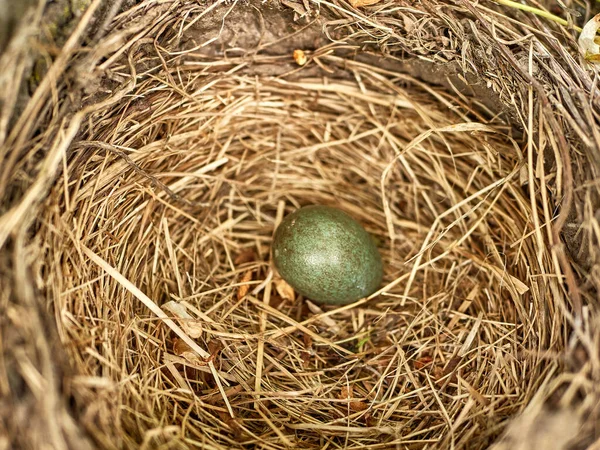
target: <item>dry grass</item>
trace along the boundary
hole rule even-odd
[[[484,18],[479,29],[407,4],[380,3],[368,10],[349,9],[344,3],[320,2],[325,34],[366,46],[357,59],[352,53],[359,47],[340,43],[308,53],[308,64],[300,70],[290,55],[268,53],[282,42],[260,40],[253,54],[233,47],[226,56],[212,53],[226,25],[202,35],[206,23],[221,23],[195,2],[145,2],[114,18],[111,31],[94,50],[70,59],[81,36],[74,34],[27,113],[39,113],[39,122],[22,120],[8,133],[8,119],[0,121],[4,180],[26,169],[39,172],[22,196],[11,192],[0,220],[0,245],[9,244],[17,257],[26,252],[34,276],[32,291],[18,295],[27,270],[10,260],[2,286],[15,286],[16,298],[50,301],[60,340],[74,369],[59,392],[75,401],[78,423],[100,448],[403,448],[488,449],[512,418],[524,411],[506,436],[557,449],[595,439],[598,391],[598,313],[590,300],[597,294],[595,184],[575,186],[573,179],[594,179],[598,132],[576,112],[582,99],[564,103],[564,90],[549,75],[581,74],[580,89],[591,89],[590,77],[564,48],[553,47],[552,31],[571,39],[565,28],[540,23],[537,17],[500,15],[492,4],[462,5],[451,18]],[[283,215],[309,203],[335,205],[351,213],[378,239],[385,263],[384,285],[373,297],[336,309],[292,298],[270,266],[270,238]],[[470,99],[465,91],[431,87],[370,58],[377,54],[403,52],[439,62],[458,59],[466,73],[475,72],[510,106],[521,131],[491,114],[485,98]],[[589,244],[577,263],[562,247],[570,207],[585,226],[576,237]],[[69,61],[83,87],[82,98],[58,97],[55,83]],[[214,6],[224,24],[250,14],[253,6]],[[34,237],[13,233],[17,225],[36,223]],[[44,104],[85,106],[74,116],[68,108],[47,111]],[[545,44],[568,65],[541,58]],[[28,384],[35,385],[33,368],[19,369]],[[49,148],[41,167],[36,162],[40,148]],[[3,290],[2,305],[12,302],[12,290]],[[541,419],[548,430],[533,439]],[[551,416],[544,407],[549,404],[563,412]],[[593,102],[586,103],[585,117],[593,117]],[[28,142],[36,127],[47,131]]]
[[[128,447],[144,441],[153,447],[166,442],[227,448],[255,445],[259,448],[387,448],[391,445],[435,444],[447,447],[485,448],[497,435],[505,420],[521,410],[558,365],[545,352],[565,347],[561,326],[565,301],[548,246],[542,204],[532,209],[526,186],[525,159],[505,128],[469,120],[476,116],[442,92],[427,91],[405,76],[326,56],[327,66],[346,65],[355,80],[257,80],[232,70],[225,74],[204,73],[193,64],[152,74],[131,95],[144,101],[144,109],[131,100],[114,106],[95,119],[98,124],[76,143],[70,160],[45,209],[42,241],[48,243],[47,286],[57,308],[60,334],[80,372],[76,386],[101,434]],[[303,204],[333,204],[350,212],[379,239],[386,267],[385,286],[371,300],[340,308],[309,309],[304,301],[281,299],[269,281],[269,247],[279,207],[289,212]],[[185,333],[194,333],[205,355],[196,355],[146,303],[161,305],[174,300],[191,314],[181,325]],[[206,351],[217,368],[227,401],[223,400],[208,369]],[[541,311],[549,311],[550,324],[537,319]],[[243,282],[251,287],[247,295],[237,296]],[[149,299],[129,287],[126,279],[146,294]]]

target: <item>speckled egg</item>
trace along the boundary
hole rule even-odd
[[[284,218],[274,235],[273,250],[274,263],[282,278],[299,293],[308,298],[317,302],[329,304],[348,304],[365,297],[376,291],[381,284],[383,272],[381,257],[372,237],[356,220],[346,213],[336,208],[316,205],[301,208]]]

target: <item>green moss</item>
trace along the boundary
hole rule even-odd
[[[57,36],[58,32],[58,25],[55,23],[49,23],[47,27],[50,35],[54,38]]]
[[[72,0],[72,8],[74,12],[83,13],[91,3],[91,0]]]

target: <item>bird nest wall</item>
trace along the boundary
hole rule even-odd
[[[46,29],[41,6],[2,57],[9,71],[0,124],[2,146],[0,231],[1,345],[2,426],[9,448],[115,448],[370,448],[536,448],[563,449],[588,448],[597,438],[598,377],[597,230],[598,108],[593,68],[578,60],[571,8],[554,12],[567,18],[563,24],[512,7],[464,2],[357,2],[209,3],[149,0],[142,2],[86,2],[65,35],[46,34],[45,47],[20,38]],[[271,262],[272,233],[285,215],[308,203],[335,206],[353,215],[375,239],[384,260],[384,282],[375,294],[346,306],[325,306],[301,297],[278,275]]]

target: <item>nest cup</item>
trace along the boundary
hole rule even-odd
[[[33,223],[31,235],[0,233],[1,243],[29,256],[31,301],[51,304],[45,318],[57,332],[60,358],[50,364],[50,373],[64,373],[48,392],[65,416],[44,422],[40,433],[24,438],[14,434],[23,424],[5,422],[14,442],[40,442],[70,436],[65,445],[104,448],[308,448],[429,448],[484,449],[496,442],[497,448],[583,448],[595,439],[593,414],[598,404],[592,381],[597,372],[596,310],[588,301],[596,294],[594,226],[578,233],[562,231],[593,223],[595,184],[584,184],[579,197],[573,193],[574,180],[592,178],[596,144],[572,132],[546,104],[545,90],[522,80],[536,70],[542,87],[552,86],[552,68],[534,66],[538,53],[522,54],[524,29],[548,27],[566,41],[558,50],[534,32],[536,44],[575,64],[571,31],[519,12],[462,5],[449,17],[403,4],[211,4],[149,1],[103,12],[108,19],[94,21],[94,1],[71,36],[92,25],[89,51],[70,51],[54,76],[63,75],[62,91],[77,98],[51,96],[52,84],[40,84],[47,105],[76,104],[82,112],[56,108],[42,109],[38,124],[12,126],[23,136],[45,129],[38,142],[57,144],[45,148],[41,165],[14,165],[14,173],[32,172],[41,187],[35,201],[12,191],[5,216],[11,219],[22,204],[36,212],[8,223]],[[340,307],[318,305],[297,295],[272,269],[270,250],[274,230],[285,215],[309,203],[334,206],[352,214],[376,239],[385,264],[382,288],[368,298]],[[502,40],[483,17],[500,11],[519,20],[500,15]],[[488,43],[515,66],[510,67],[480,52]],[[12,153],[27,146],[14,131],[4,142]],[[18,264],[8,265],[7,285],[23,278]],[[466,23],[473,24],[474,47],[467,49]],[[483,82],[469,87],[465,77],[469,70]],[[465,65],[447,65],[465,51]],[[504,53],[508,36],[515,40],[508,56]],[[418,61],[416,54],[440,63]]]

